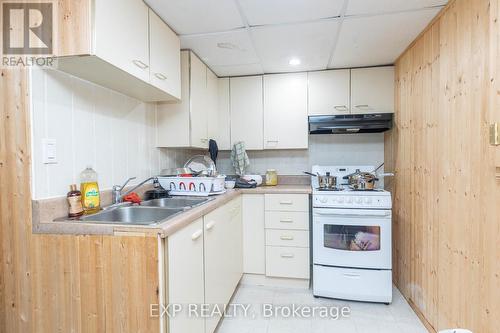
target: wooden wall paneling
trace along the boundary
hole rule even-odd
[[[431,331],[459,327],[482,333],[498,332],[496,320],[500,315],[500,265],[499,224],[500,183],[495,180],[495,156],[499,149],[488,145],[488,124],[500,119],[500,68],[498,68],[500,32],[497,19],[499,15],[498,0],[456,0],[451,2],[440,15],[396,62],[396,101],[395,128],[385,136],[387,170],[396,170],[396,177],[387,184],[394,197],[394,281]]]
[[[56,18],[54,35],[55,37],[54,54],[58,56],[87,55],[92,54],[93,34],[93,27],[92,25],[93,19],[92,15],[93,11],[93,0],[58,0],[55,6],[56,12],[54,18]]]

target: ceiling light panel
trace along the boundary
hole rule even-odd
[[[344,2],[344,0],[238,0],[248,21],[251,26],[259,25],[278,24],[296,22],[301,22],[339,16]]]
[[[254,39],[257,52],[262,62],[265,73],[296,71],[324,69],[327,65],[330,52],[332,48],[337,32],[339,21],[322,21],[313,23],[251,28],[251,33]],[[292,67],[289,63],[292,57],[297,58],[301,60],[301,64]]]
[[[440,10],[437,8],[411,12],[407,12],[366,17],[358,17],[346,18],[343,23],[330,68],[338,68],[367,66],[391,64],[418,35],[437,14]]]
[[[204,33],[230,30],[244,26],[234,0],[166,0],[146,0],[146,3],[179,35]]]
[[[368,15],[392,12],[412,10],[444,5],[449,1],[445,0],[349,0],[346,15]]]

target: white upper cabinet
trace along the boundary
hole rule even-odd
[[[286,74],[264,75],[264,149],[308,149],[308,128],[307,95],[307,73],[295,73],[293,74]]]
[[[323,115],[346,114],[350,113],[350,69],[342,69],[340,70],[333,70],[312,72],[308,73],[308,115]]]
[[[229,78],[217,78],[217,108],[215,116],[212,120],[209,116],[209,138],[214,138],[217,142],[219,150],[231,150],[230,135],[231,120],[230,111],[230,99]]]
[[[207,106],[207,67],[198,57],[191,53],[190,73],[191,75],[191,93],[190,97],[191,111],[191,147],[202,148],[208,148],[208,130],[207,121],[208,117]]]
[[[351,70],[351,105],[352,113],[362,114],[375,113],[394,113],[394,67],[389,66],[387,67],[362,68]]]
[[[149,44],[148,31],[149,23],[148,19],[149,13],[149,9],[143,1],[137,0],[97,0],[95,3],[95,11],[96,15],[95,24],[96,55],[123,70],[145,81],[149,81]]]
[[[150,82],[156,87],[165,91],[169,91],[171,95],[177,98],[181,99],[181,88],[180,83],[181,79],[180,66],[180,41],[177,35],[162,21],[160,17],[151,10],[149,10],[150,38]]]
[[[263,95],[262,76],[250,76],[246,77],[240,77],[230,78],[230,97],[231,119],[231,146],[240,141],[245,142],[246,149],[251,150],[263,150]]]

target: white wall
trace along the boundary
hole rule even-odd
[[[277,169],[278,173],[284,175],[298,175],[305,171],[310,171],[312,165],[373,165],[377,166],[384,162],[384,136],[381,132],[376,134],[325,135],[309,135],[309,150],[282,150],[260,151],[248,151],[250,162],[249,173],[265,174],[267,169]],[[234,170],[231,164],[229,152],[219,152],[218,167],[219,171],[227,174],[234,174]]]
[[[32,94],[32,145],[33,159],[32,176],[33,198],[38,199],[66,195],[70,184],[79,182],[79,173],[90,163],[98,173],[100,189],[109,189],[115,184],[120,184],[130,176],[137,176],[138,181],[159,173],[160,169],[173,167],[183,163],[190,154],[187,150],[155,149],[155,133],[156,105],[152,103],[144,103],[108,89],[54,70],[33,69],[31,74]],[[42,138],[57,139],[57,164],[44,164],[42,160]]]

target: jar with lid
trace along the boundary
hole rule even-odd
[[[275,169],[268,169],[266,172],[266,185],[269,186],[276,186],[278,183],[278,177],[277,173]]]

